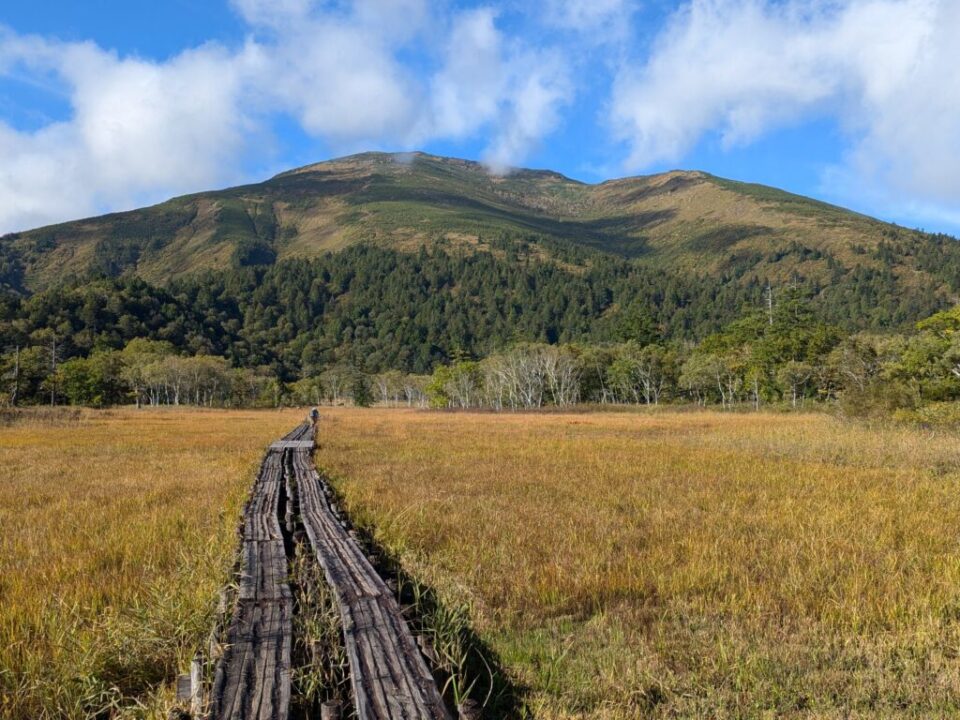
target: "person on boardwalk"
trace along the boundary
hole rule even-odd
[[[309,418],[311,426],[315,428],[319,420],[319,412],[317,407],[313,407],[309,414]]]

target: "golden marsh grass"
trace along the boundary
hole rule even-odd
[[[529,689],[525,700],[536,717],[941,717],[960,714],[960,444],[954,436],[934,436],[910,429],[872,429],[817,414],[723,414],[719,412],[509,415],[337,410],[324,413],[317,463],[333,476],[354,518],[376,527],[378,538],[449,602],[467,604],[478,633],[491,644],[517,683]]]
[[[535,414],[459,414],[390,410],[325,409],[317,462],[333,476],[355,518],[376,527],[379,540],[401,556],[408,572],[435,588],[446,602],[467,606],[475,628],[496,652],[533,714],[539,718],[728,717],[946,717],[960,714],[960,449],[956,436],[846,424],[821,414],[726,414],[715,412]],[[76,420],[52,425],[40,416],[0,429],[0,716],[14,718],[113,716],[161,717],[171,696],[170,681],[208,630],[216,593],[234,561],[236,519],[266,444],[299,423],[301,412],[145,411],[82,412]]]
[[[266,445],[300,422],[300,412],[139,411],[120,410],[105,412],[83,411],[73,420],[51,425],[48,413],[28,414],[25,420],[0,429],[0,685],[0,717],[33,719],[117,716],[163,717],[163,706],[170,701],[170,682],[208,631],[215,598],[234,561],[236,519]]]

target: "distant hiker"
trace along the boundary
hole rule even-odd
[[[319,412],[317,407],[313,407],[309,414],[309,419],[312,427],[316,427],[319,420]]]

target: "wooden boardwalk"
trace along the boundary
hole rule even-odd
[[[244,515],[239,585],[236,608],[227,631],[224,653],[216,669],[211,696],[210,718],[214,720],[240,718],[255,720],[286,720],[289,712],[291,689],[291,663],[293,598],[288,582],[287,556],[279,521],[283,475],[282,452],[270,450],[265,458]]]
[[[288,553],[297,540],[296,519],[291,508],[297,508],[307,538],[333,590],[342,618],[356,717],[360,720],[445,720],[450,717],[433,678],[402,615],[396,599],[332,511],[310,456],[313,446],[310,427],[304,424],[270,446],[244,515],[238,600],[226,634],[226,649],[217,665],[211,696],[210,715],[211,719],[287,720],[291,697],[292,595],[288,582]]]
[[[300,514],[312,547],[334,592],[341,613],[357,718],[374,720],[400,718],[426,720],[450,718],[434,680],[401,613],[393,594],[369,562],[358,545],[336,519],[322,493],[320,480],[306,450],[293,450],[293,466],[298,491]]]

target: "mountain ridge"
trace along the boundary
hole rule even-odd
[[[490,239],[507,236],[534,242],[544,260],[564,255],[560,248],[622,257],[672,272],[778,283],[828,284],[858,270],[892,273],[894,284],[907,288],[928,287],[945,301],[956,300],[960,281],[960,254],[947,237],[909,230],[833,205],[768,186],[725,179],[695,169],[585,183],[550,170],[519,169],[497,176],[479,162],[420,153],[368,152],[320,162],[282,172],[262,182],[176,197],[149,207],[62,223],[4,236],[0,241],[0,282],[24,294],[44,289],[70,278],[133,275],[161,285],[199,270],[269,264],[287,259],[315,257],[365,241],[406,251],[437,244],[465,251],[488,251]]]

